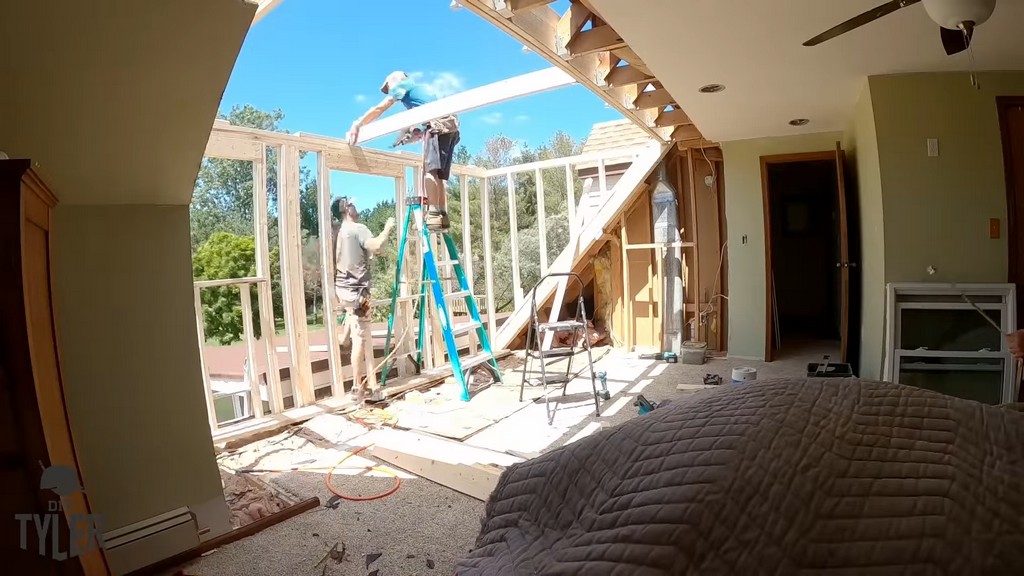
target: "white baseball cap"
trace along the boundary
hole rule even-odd
[[[389,74],[386,78],[380,89],[382,93],[387,94],[389,93],[391,87],[408,77],[405,72],[396,70]]]

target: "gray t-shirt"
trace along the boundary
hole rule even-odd
[[[372,237],[370,230],[364,224],[345,220],[338,231],[335,243],[335,264],[336,270],[335,283],[339,298],[343,300],[353,300],[357,299],[361,290],[369,288],[371,277],[367,244]]]

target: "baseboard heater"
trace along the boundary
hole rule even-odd
[[[104,533],[104,546],[109,565],[113,576],[120,576],[163,559],[176,555],[193,548],[199,544],[196,522],[188,507],[181,507],[162,514]]]

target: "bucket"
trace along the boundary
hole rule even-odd
[[[703,342],[687,341],[682,343],[681,351],[682,363],[692,365],[701,365],[705,363],[707,343]]]
[[[734,368],[732,372],[732,384],[741,384],[756,380],[757,378],[757,371],[753,368],[745,367]]]

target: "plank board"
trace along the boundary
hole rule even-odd
[[[450,114],[457,114],[521,97],[575,84],[576,80],[561,69],[553,67],[518,76],[462,92],[373,122],[360,129],[358,143],[362,144],[376,138]]]
[[[503,468],[491,465],[479,465],[451,464],[441,461],[405,453],[387,448],[377,447],[372,450],[372,456],[411,473],[485,502],[496,487]]]

